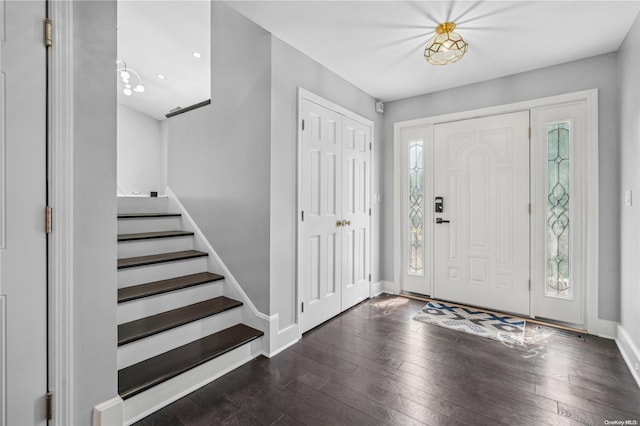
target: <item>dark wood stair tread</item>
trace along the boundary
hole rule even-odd
[[[149,265],[160,263],[189,259],[208,256],[207,253],[195,250],[185,250],[187,251],[182,251],[135,257],[118,259],[118,269],[121,269],[135,267]]]
[[[157,218],[181,217],[181,213],[125,213],[123,214],[118,214],[117,217],[119,219],[136,219]]]
[[[169,279],[146,283],[129,287],[118,289],[118,303],[125,302],[182,289],[198,285],[223,279],[224,277],[220,275],[208,272],[193,274]]]
[[[170,329],[204,318],[241,306],[243,303],[223,296],[215,298],[169,311],[164,312],[137,320],[118,325],[118,346],[133,342]]]
[[[147,232],[140,233],[120,234],[118,236],[118,241],[120,242],[142,240],[177,237],[190,236],[194,236],[194,233],[189,231],[173,230],[175,231],[169,231]]]
[[[134,396],[152,387],[213,359],[262,336],[264,333],[240,323],[229,328],[148,359],[118,371],[118,393],[124,399]]]

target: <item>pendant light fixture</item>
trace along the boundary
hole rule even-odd
[[[456,24],[452,22],[446,22],[439,25],[436,29],[436,35],[428,41],[424,53],[425,59],[430,63],[434,65],[447,65],[456,62],[462,58],[468,49],[468,44],[459,33],[455,32]]]
[[[121,79],[124,86],[123,90],[124,96],[131,96],[134,92],[139,93],[143,93],[145,89],[142,83],[141,77],[136,71],[132,69],[127,67],[125,61],[119,60],[115,63],[119,64],[123,64],[116,69]],[[132,77],[135,77],[137,80],[137,84],[131,81]]]

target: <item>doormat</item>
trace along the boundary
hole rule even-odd
[[[458,306],[436,301],[429,301],[426,306],[412,319],[422,322],[460,331],[514,345],[524,345],[525,320],[516,317],[489,312],[478,309]]]

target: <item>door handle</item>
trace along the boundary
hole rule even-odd
[[[342,226],[346,226],[351,225],[351,221],[349,220],[343,220],[342,222]]]
[[[336,226],[339,227],[343,226],[343,222],[340,220],[339,219],[336,223]]]
[[[441,218],[436,218],[436,224],[449,223],[451,222],[448,220],[444,220]]]

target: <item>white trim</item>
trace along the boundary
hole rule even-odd
[[[6,295],[1,295],[0,298],[0,426],[6,426],[7,422],[7,374],[6,362],[7,360],[7,329],[6,306]]]
[[[363,124],[371,127],[373,133],[373,121],[366,118],[334,103],[301,87],[298,87],[298,109],[299,109],[301,99],[306,99],[340,114]],[[301,118],[300,113],[297,118]]]
[[[395,282],[385,281],[381,281],[382,291],[384,293],[397,295],[400,294],[401,289],[400,288],[399,284]]]
[[[49,1],[49,15],[56,24],[53,29],[56,48],[50,50],[50,132],[49,136],[50,194],[49,204],[54,208],[53,223],[54,232],[49,235],[49,339],[50,343],[49,356],[49,376],[50,390],[56,395],[53,399],[53,409],[56,414],[52,420],[53,425],[66,425],[75,424],[74,415],[74,337],[73,333],[74,311],[74,268],[73,243],[74,239],[73,216],[74,199],[73,184],[73,33],[73,1]]]
[[[293,324],[282,330],[279,329],[279,314],[273,314],[271,318],[269,326],[270,333],[269,331],[270,340],[268,350],[262,352],[263,355],[270,358],[276,355],[291,346],[295,344],[300,340],[301,336],[298,324]]]
[[[122,425],[124,421],[124,407],[123,400],[118,396],[117,396],[109,400],[95,406],[93,410],[92,422],[92,426],[109,426]]]
[[[382,281],[378,281],[371,284],[371,296],[372,298],[378,296],[383,293]]]
[[[401,196],[400,192],[401,176],[401,146],[400,133],[402,129],[432,125],[462,120],[521,111],[529,111],[536,108],[579,101],[586,101],[587,109],[587,124],[586,135],[588,147],[586,151],[587,155],[586,166],[588,181],[585,186],[589,189],[587,200],[587,215],[585,227],[587,231],[585,256],[584,263],[587,269],[585,277],[587,282],[585,289],[587,298],[585,327],[590,333],[608,336],[615,335],[615,330],[610,334],[614,323],[598,319],[598,263],[599,259],[598,234],[599,225],[598,196],[598,124],[597,120],[598,104],[597,88],[583,91],[514,103],[455,113],[398,122],[394,123],[394,279],[400,289],[402,260],[400,255],[401,235],[400,222],[401,212]]]
[[[5,73],[1,70],[3,69],[2,52],[2,48],[0,48],[0,249],[6,248],[6,156],[6,84]],[[4,43],[5,39],[6,24],[5,19],[5,9],[6,5],[5,0],[0,0],[0,43]],[[6,414],[6,411],[1,412]]]
[[[624,327],[620,323],[617,327],[617,334],[616,343],[631,373],[640,388],[640,350],[633,341]]]

